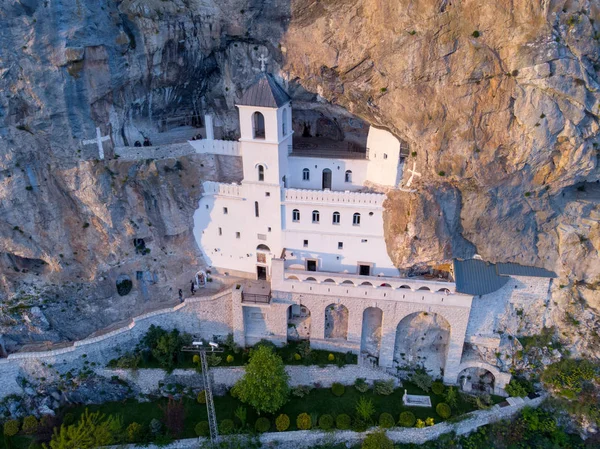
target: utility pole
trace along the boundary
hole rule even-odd
[[[206,403],[208,418],[211,444],[213,445],[218,442],[218,429],[212,391],[212,380],[210,374],[206,356],[207,352],[216,353],[222,353],[223,349],[219,348],[218,344],[213,342],[209,342],[209,347],[204,346],[202,341],[198,340],[199,341],[193,341],[192,346],[187,346],[182,348],[182,351],[187,352],[191,352],[199,354],[200,358],[206,399]]]

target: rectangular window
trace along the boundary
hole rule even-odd
[[[207,203],[206,208],[207,209],[209,209],[209,205]]]
[[[268,197],[270,197],[270,192],[265,192],[265,196]]]
[[[223,207],[223,214],[228,214],[228,209],[227,207]]]
[[[306,247],[308,247],[308,240],[304,240],[303,242],[303,246]]]
[[[259,217],[259,204],[256,200],[255,203],[255,217]]]
[[[387,159],[388,157],[386,153],[384,153],[383,158],[383,159]]]
[[[268,227],[268,232],[271,232],[272,228],[271,230],[271,227]]]
[[[241,234],[240,232],[236,232],[236,238],[239,239],[241,238]]]
[[[361,243],[367,243],[368,240],[367,239],[363,239],[362,238]]]
[[[315,223],[319,223],[320,219],[320,215],[319,211],[313,211],[312,214],[312,222]]]
[[[299,222],[300,220],[300,214],[299,210],[295,209],[293,211],[292,217],[292,221],[295,222]]]
[[[218,229],[218,235],[221,236],[222,236],[222,229],[220,226]]]
[[[263,241],[267,239],[267,236],[264,234],[257,234],[257,239],[259,240],[263,240]]]
[[[338,242],[338,249],[341,250],[343,249],[343,242]]]

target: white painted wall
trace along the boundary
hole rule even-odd
[[[397,187],[400,181],[402,173],[400,162],[400,142],[393,134],[383,129],[379,129],[371,126],[369,130],[367,141],[367,145],[369,157],[369,163],[366,177],[368,181],[385,186]]]
[[[302,157],[293,156],[288,158],[288,178],[287,187],[292,188],[311,189],[318,190],[322,189],[322,174],[324,169],[330,169],[332,172],[332,190],[343,191],[349,190],[352,191],[363,189],[367,176],[367,168],[370,161],[364,160],[354,160]],[[303,180],[303,169],[307,167],[310,171],[310,178],[307,182]],[[352,183],[345,182],[345,172],[348,170],[352,171]]]

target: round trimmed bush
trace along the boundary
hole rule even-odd
[[[298,429],[303,430],[310,430],[312,426],[312,421],[311,416],[306,413],[301,413],[297,418],[296,424],[297,424]]]
[[[341,414],[337,416],[336,421],[336,428],[340,430],[347,430],[351,428],[351,419],[349,415],[345,414]]]
[[[25,434],[32,435],[36,433],[38,428],[38,422],[36,417],[31,415],[24,418],[23,423],[22,429]]]
[[[271,425],[269,420],[265,417],[259,417],[256,422],[255,425],[255,429],[257,432],[261,432],[261,433],[269,431]]]
[[[10,437],[15,435],[19,432],[20,424],[18,420],[10,420],[4,423],[4,425],[3,432],[4,430],[4,435]]]
[[[295,353],[294,356],[294,360],[298,361],[301,360],[301,355],[297,353]]]
[[[197,424],[196,423],[195,429],[194,429],[197,436],[202,437],[206,437],[210,436],[210,430],[209,423],[206,421],[202,421]]]
[[[228,362],[226,363],[232,363],[234,361],[234,357],[230,354],[231,355],[227,355],[226,361]]]
[[[345,386],[339,383],[334,383],[331,388],[331,390],[334,395],[339,397],[343,395],[345,391]]]
[[[411,427],[415,425],[416,419],[415,415],[411,412],[409,411],[405,411],[400,414],[399,421],[399,425],[403,427]]]
[[[451,408],[448,404],[444,403],[439,403],[436,407],[436,412],[440,417],[444,419],[448,419],[451,415]]]
[[[439,381],[435,381],[434,383],[433,381],[431,388],[433,393],[437,395],[442,395],[445,389],[445,387],[443,383]]]
[[[384,431],[380,430],[369,434],[362,444],[360,449],[393,449],[394,445],[392,441],[388,438]]]
[[[200,358],[200,356],[196,354],[196,355],[193,356],[193,362],[195,365],[199,365],[201,361]]]
[[[225,419],[219,424],[218,429],[220,434],[225,435],[229,435],[235,432],[235,426],[233,420],[229,419]]]
[[[332,416],[328,414],[324,414],[319,417],[318,422],[319,428],[323,430],[329,430],[333,428],[334,424],[334,420]]]
[[[395,425],[395,421],[392,415],[388,413],[382,413],[379,418],[379,425],[380,427],[385,429],[393,427]]]
[[[289,428],[290,424],[290,420],[287,414],[282,414],[277,417],[275,422],[276,426],[276,429],[281,432],[285,431]]]
[[[207,391],[203,390],[199,392],[197,396],[197,402],[200,404],[206,404],[206,392]]]
[[[128,442],[133,443],[137,442],[141,440],[143,435],[143,426],[136,422],[132,422],[134,423],[129,424],[127,428],[126,427],[127,440]]]
[[[335,358],[334,354],[330,353],[329,353],[328,357],[328,361],[330,361],[331,362],[335,360]]]

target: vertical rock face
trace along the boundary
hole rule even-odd
[[[557,292],[557,323],[568,313],[580,316],[593,329],[599,301],[595,290],[600,280],[598,133],[599,94],[598,87],[600,21],[598,4],[587,1],[510,2],[425,0],[334,0],[330,2],[254,0],[128,0],[105,2],[86,0],[20,0],[0,9],[0,216],[0,257],[4,309],[2,326],[13,327],[21,313],[7,310],[17,302],[38,305],[44,300],[54,338],[74,338],[140,310],[144,303],[168,299],[170,277],[199,259],[191,239],[191,218],[199,197],[201,181],[217,174],[220,161],[183,157],[181,171],[173,161],[95,163],[97,148],[80,142],[93,137],[97,126],[119,147],[178,124],[196,125],[204,113],[213,112],[220,135],[235,138],[237,123],[234,101],[258,74],[258,55],[270,56],[269,69],[287,79],[297,113],[294,129],[359,140],[362,136],[354,116],[389,129],[409,143],[411,164],[416,163],[415,192],[394,192],[386,204],[386,238],[390,255],[402,269],[478,254],[489,260],[534,264],[558,271],[566,287]],[[136,281],[139,271],[150,287],[121,298],[115,293],[115,281],[124,274]],[[132,239],[143,239],[151,254],[140,254]],[[578,312],[569,301],[575,297],[584,305]],[[81,318],[77,328],[73,325],[71,312]]]

